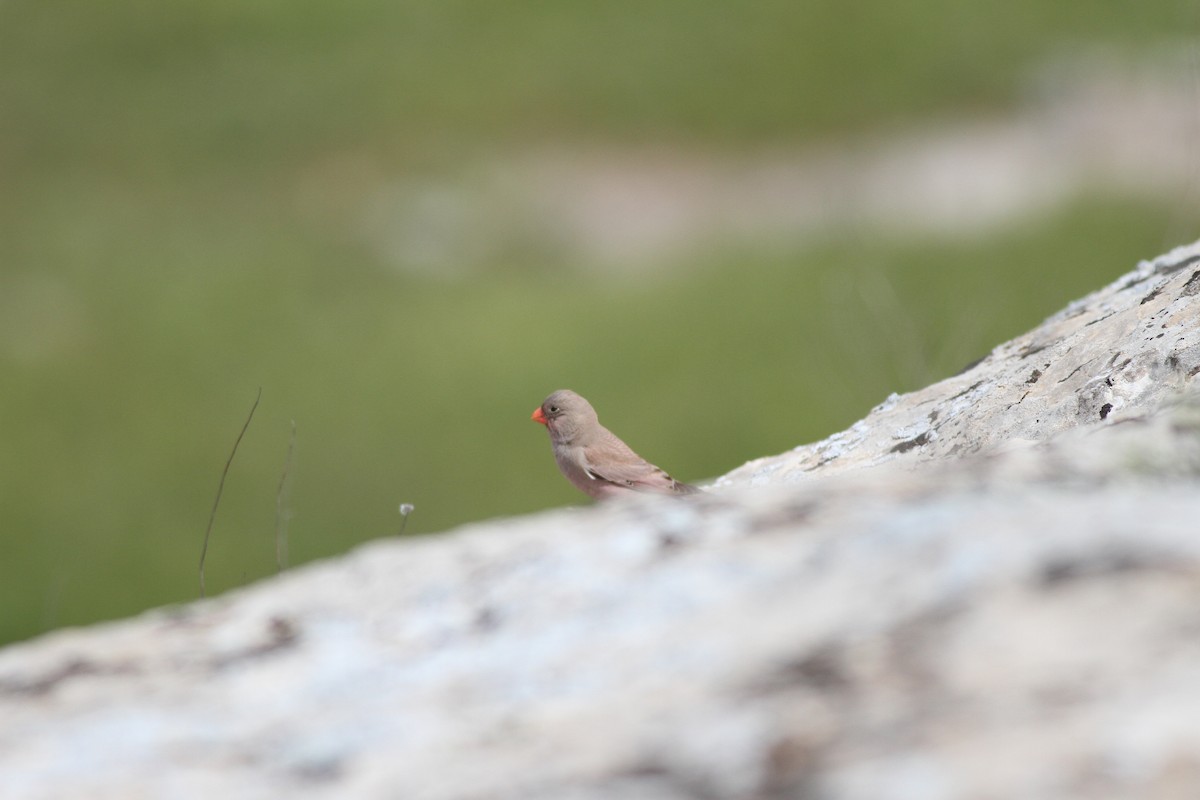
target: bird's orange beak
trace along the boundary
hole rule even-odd
[[[549,423],[540,406],[531,415],[532,420],[541,424],[546,425]]]

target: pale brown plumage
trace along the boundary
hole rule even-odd
[[[633,492],[644,492],[666,494],[691,494],[701,491],[695,487],[677,481],[661,469],[640,457],[620,439],[599,423],[595,410],[583,397],[569,390],[559,390],[548,396],[531,418],[547,427],[556,461],[561,472],[574,486],[593,498],[601,499]]]

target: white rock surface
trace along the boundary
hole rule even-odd
[[[995,351],[970,371],[910,395],[891,398],[846,433],[734,470],[714,491],[693,499],[652,498],[481,524],[433,539],[382,542],[223,597],[84,630],[64,631],[0,651],[0,798],[222,798],[516,799],[833,798],[872,800],[979,798],[1194,798],[1200,796],[1200,413],[1194,379],[1200,365],[1200,243],[1156,259]]]
[[[756,460],[718,480],[720,486],[794,482],[815,471],[821,474],[890,461],[917,464],[927,460],[968,455],[1021,441],[1042,441],[1076,425],[1115,421],[1152,412],[1163,401],[1194,381],[1200,357],[1200,247],[1200,242],[1147,262],[1109,286],[1075,302],[1032,331],[999,346],[977,364],[954,377],[902,397],[893,395],[848,430],[782,455]]]

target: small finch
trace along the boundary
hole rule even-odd
[[[533,413],[531,419],[547,427],[556,461],[561,472],[574,486],[593,498],[601,499],[633,492],[669,494],[691,494],[701,491],[695,487],[675,480],[663,470],[641,458],[621,440],[599,423],[596,412],[587,400],[570,390],[559,390],[549,395]]]

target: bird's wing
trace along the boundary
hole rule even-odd
[[[584,448],[585,469],[593,479],[605,481],[620,486],[645,491],[670,492],[686,491],[689,487],[676,481],[667,473],[639,456],[621,440],[605,429],[596,442]]]

